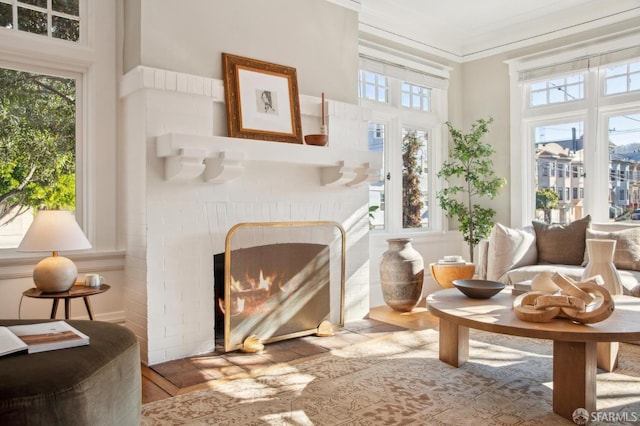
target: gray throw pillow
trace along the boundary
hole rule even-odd
[[[537,221],[532,222],[536,236],[536,242],[538,254],[538,263],[573,265],[580,265],[583,263],[586,244],[586,230],[590,227],[591,221],[590,214],[583,218],[567,224],[549,224]]]
[[[619,269],[640,271],[640,227],[617,231],[607,232],[588,229],[586,235],[586,239],[607,239],[616,241],[614,256],[614,265]],[[588,250],[585,254],[585,258],[584,267],[588,262]]]

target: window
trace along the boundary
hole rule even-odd
[[[442,127],[446,119],[446,111],[440,111],[434,106],[446,104],[446,79],[426,67],[427,71],[418,72],[419,66],[412,68],[391,65],[389,61],[381,62],[368,57],[361,57],[360,84],[360,107],[367,119],[367,137],[368,149],[373,152],[382,152],[384,165],[379,174],[379,179],[369,184],[369,219],[370,229],[384,233],[412,232],[442,229],[444,223],[442,211],[435,211],[432,207],[437,204],[435,187],[436,183],[435,172],[446,153],[447,142],[442,140]]]
[[[113,95],[116,90],[115,84],[117,80],[113,44],[116,37],[116,2],[89,2],[85,0],[30,0],[26,1],[0,0],[0,48],[3,52],[0,62],[1,72],[20,72],[34,79],[44,79],[41,83],[67,83],[74,95],[66,100],[73,109],[74,118],[51,124],[70,127],[69,133],[73,134],[73,155],[65,166],[65,179],[73,179],[75,200],[61,201],[56,205],[63,206],[75,205],[75,217],[94,247],[102,253],[117,249],[116,173],[116,141],[113,133],[116,128],[116,100]],[[18,28],[20,20],[18,13],[20,8],[47,14],[47,32],[37,36],[24,29]],[[0,227],[0,233],[4,234],[3,247],[10,245],[16,246],[15,241],[20,241],[28,226],[27,220],[23,225],[15,221]],[[58,18],[69,19],[78,32],[77,38],[64,36],[53,27],[61,28]],[[12,248],[2,251],[3,259],[24,257],[29,255],[17,253]],[[31,104],[31,114],[38,114],[43,107],[44,99]],[[14,243],[9,243],[7,238],[13,238]],[[95,41],[88,46],[87,40]],[[63,142],[58,140],[57,147]]]
[[[387,96],[388,88],[387,84],[388,82],[388,78],[384,76],[371,72],[361,70],[360,73],[359,86],[360,90],[359,94],[360,98],[383,103],[388,103],[388,94]]]
[[[402,100],[401,105],[404,107],[415,109],[420,111],[429,112],[430,108],[431,89],[406,82],[402,82]]]
[[[532,83],[530,87],[530,103],[531,107],[560,103],[575,101],[584,98],[584,76],[581,74],[576,74],[563,77],[555,78]]]
[[[640,164],[640,94],[637,84],[640,73],[640,49],[632,38],[623,39],[619,42],[620,50],[611,53],[603,44],[603,54],[585,58],[577,52],[576,59],[547,61],[542,58],[509,61],[512,72],[512,95],[515,101],[512,105],[524,105],[519,109],[512,109],[512,129],[522,137],[512,139],[512,220],[516,225],[525,224],[536,218],[542,218],[542,213],[535,209],[535,191],[551,184],[552,169],[541,169],[539,164],[553,160],[567,164],[562,171],[558,162],[558,178],[571,172],[572,203],[567,192],[553,213],[552,221],[568,222],[590,214],[594,221],[604,222],[621,213],[630,211],[634,206],[634,199],[639,183],[635,178]]]
[[[76,79],[0,68],[0,108],[3,112],[0,118],[0,148],[3,154],[3,160],[0,164],[0,196],[2,203],[0,210],[0,248],[16,248],[33,218],[33,212],[39,208],[76,210],[75,178],[76,174]]]
[[[608,67],[605,72],[605,94],[610,95],[640,90],[640,61],[638,61],[615,66]]]
[[[80,41],[80,0],[0,0],[0,26],[6,28],[45,36],[51,38],[66,40],[76,42]]]
[[[384,165],[385,128],[385,124],[369,122],[368,127],[368,148],[370,152],[380,152],[383,156],[383,167],[380,171],[379,180],[369,183],[369,221],[370,229],[384,229],[385,207],[384,199],[385,187],[385,179],[386,173]]]

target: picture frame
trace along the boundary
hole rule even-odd
[[[302,144],[302,131],[296,68],[294,68],[230,54],[222,53],[228,136],[232,137]]]

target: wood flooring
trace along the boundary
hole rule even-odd
[[[163,399],[193,391],[210,387],[216,383],[245,376],[253,371],[285,363],[291,364],[327,354],[332,350],[367,341],[395,332],[410,329],[437,328],[438,319],[429,314],[423,301],[411,313],[399,313],[385,306],[372,308],[368,318],[347,323],[332,336],[328,337],[308,336],[267,344],[262,353],[245,353],[238,351],[225,353],[219,349],[213,353],[176,360],[150,366],[142,365],[142,404]]]

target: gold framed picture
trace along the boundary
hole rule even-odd
[[[302,132],[296,69],[294,68],[224,53],[222,55],[228,136],[233,137],[302,144]]]

